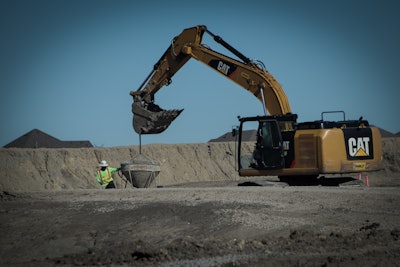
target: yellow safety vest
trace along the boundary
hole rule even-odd
[[[110,171],[108,167],[107,167],[105,171],[103,171],[99,170],[98,172],[99,178],[100,176],[101,183],[103,186],[107,186],[112,180],[113,182],[113,179]]]

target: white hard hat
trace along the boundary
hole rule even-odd
[[[107,167],[108,165],[107,161],[103,160],[100,162],[100,166],[103,167]]]

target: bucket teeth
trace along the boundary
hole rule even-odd
[[[148,104],[147,106],[143,106],[140,102],[135,102],[132,104],[133,120],[133,127],[136,133],[141,134],[155,134],[160,133],[167,129],[167,128],[178,115],[184,110],[182,109],[163,110],[158,106],[154,104]]]

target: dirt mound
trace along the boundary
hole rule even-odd
[[[383,150],[383,169],[380,171],[374,174],[380,178],[375,181],[377,186],[391,186],[396,185],[396,186],[400,185],[400,138],[383,138],[382,142]]]
[[[4,148],[0,149],[0,191],[26,191],[72,189],[88,189],[101,188],[94,179],[97,168],[98,162],[103,159],[107,160],[111,166],[118,167],[124,162],[131,159],[139,154],[139,146],[130,147],[90,148],[46,149],[42,148],[34,149]],[[159,163],[162,170],[157,177],[153,186],[166,186],[176,184],[211,181],[231,181],[244,180],[236,173],[235,150],[235,142],[219,142],[217,143],[189,144],[154,144],[142,146],[142,153]],[[369,175],[371,186],[400,186],[400,138],[383,138],[384,159],[384,169]],[[115,179],[119,188],[125,187],[121,179],[115,174]]]
[[[0,191],[25,191],[71,189],[82,189],[101,188],[97,183],[94,177],[98,167],[98,163],[103,159],[107,160],[111,166],[118,167],[122,163],[139,155],[139,146],[130,147],[96,148],[52,149],[24,149],[16,148],[0,149]],[[235,143],[227,143],[209,144],[180,144],[174,145],[158,144],[142,146],[142,153],[160,164],[161,170],[155,181],[155,185],[167,185],[200,181],[229,180],[235,180],[240,179],[235,170]],[[122,180],[114,173],[117,186],[123,187]]]

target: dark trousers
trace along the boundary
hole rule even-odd
[[[109,183],[108,184],[105,188],[106,189],[115,189],[116,188],[113,181],[112,181]]]

